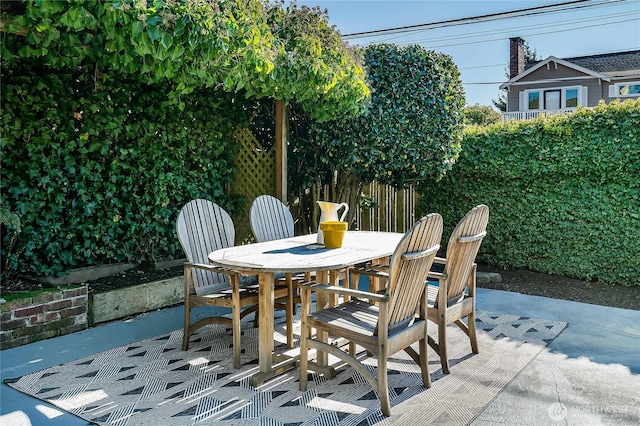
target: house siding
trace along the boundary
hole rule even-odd
[[[549,69],[543,67],[524,77],[516,84],[512,85],[507,96],[508,100],[507,111],[519,111],[519,93],[525,90],[558,88],[572,86],[587,86],[587,106],[596,106],[601,99],[608,99],[608,84],[604,81],[590,76],[559,64],[555,68],[551,62]],[[561,80],[555,81],[539,82],[547,80]]]
[[[620,97],[612,97],[614,98],[609,97],[609,87],[620,83],[629,82],[636,82],[636,83],[640,81],[640,75],[636,76],[633,76],[629,78],[620,78],[612,80],[610,83],[603,84],[604,87],[602,100],[603,99],[608,103],[616,99],[624,100],[627,99],[636,99],[640,96]]]
[[[595,106],[602,101],[608,103],[616,99],[624,100],[638,98],[640,94],[617,97],[609,97],[609,93],[613,86],[623,83],[629,83],[640,84],[640,50],[561,59],[551,56],[544,60],[534,63],[528,70],[520,71],[516,77],[512,75],[510,81],[500,86],[507,89],[507,114],[514,113],[506,117],[535,117],[540,112],[546,110],[520,110],[520,99],[524,91],[540,91],[569,88],[578,86],[587,89],[579,91],[579,104],[590,107]],[[522,70],[520,61],[520,57],[512,54],[510,66],[518,65],[518,70]],[[522,45],[522,38],[511,38],[511,50]],[[551,114],[561,112],[561,108],[547,112]],[[565,112],[573,110],[573,108],[566,108]]]

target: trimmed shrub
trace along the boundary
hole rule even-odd
[[[12,267],[20,271],[43,275],[59,275],[71,268],[124,261],[135,262],[157,261],[183,256],[174,232],[175,220],[179,208],[190,199],[200,197],[209,198],[233,210],[226,188],[232,177],[233,127],[242,121],[243,114],[230,108],[231,96],[205,88],[183,98],[184,108],[180,110],[167,102],[164,85],[149,85],[130,80],[120,80],[98,92],[71,74],[35,74],[8,75],[2,79],[3,106],[2,175],[0,186],[3,204],[20,218],[22,230],[16,244],[24,251]],[[7,246],[12,233],[3,231],[3,248]]]
[[[498,266],[527,268],[531,270],[631,286],[640,285],[640,99],[581,109],[570,115],[503,123],[485,127],[472,126],[465,130],[462,153],[450,174],[438,183],[423,183],[418,188],[421,198],[418,208],[420,215],[436,211],[445,216],[445,238],[464,214],[475,205],[483,203],[490,207],[491,214],[487,235],[479,253],[483,261]]]

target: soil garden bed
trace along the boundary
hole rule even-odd
[[[523,269],[502,269],[484,265],[479,265],[479,272],[495,272],[501,275],[503,281],[479,284],[480,287],[516,292],[524,294],[541,296],[626,309],[640,310],[640,287],[629,287],[592,282],[567,277],[535,272]],[[136,268],[110,276],[87,282],[89,293],[103,292],[115,289],[162,280],[182,275],[183,271],[182,265],[164,269],[154,269]],[[22,277],[2,285],[2,296],[6,298],[32,291],[43,290],[48,286]]]
[[[612,285],[599,282],[590,282],[573,278],[536,272],[523,269],[502,269],[485,265],[479,265],[479,271],[486,272],[495,272],[501,274],[502,282],[478,285],[482,287],[515,292],[523,294],[542,296],[552,298],[626,309],[640,310],[640,287],[628,287],[620,285]]]

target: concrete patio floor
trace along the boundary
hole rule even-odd
[[[480,426],[501,424],[510,425],[640,425],[640,311],[619,309],[479,288],[477,309],[566,322],[570,325],[505,388],[472,424]],[[183,319],[183,307],[174,307],[143,314],[130,319],[116,321],[76,333],[6,350],[0,352],[0,376],[2,380],[16,377],[122,345],[169,332],[181,327]],[[13,426],[40,425],[87,425],[86,421],[64,412],[55,407],[14,390],[2,383],[0,390],[0,424]]]

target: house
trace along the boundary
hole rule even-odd
[[[507,112],[503,113],[503,120],[534,118],[542,114],[552,114],[573,112],[577,106],[595,106],[602,100],[609,102],[615,99],[640,98],[640,50],[611,53],[569,58],[558,58],[551,56],[541,61],[525,65],[524,60],[524,41],[521,37],[510,38],[510,79],[501,85],[499,89],[507,91]]]

